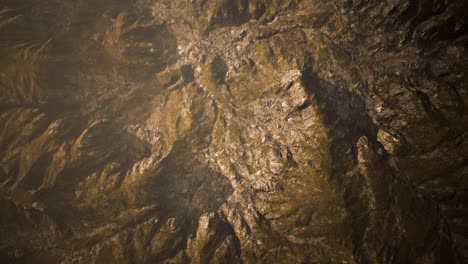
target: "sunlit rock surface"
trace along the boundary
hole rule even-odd
[[[0,263],[427,263],[466,263],[468,256],[468,122],[466,106],[468,102],[468,2],[464,0],[395,0],[391,1],[349,0],[119,0],[4,0],[0,2]]]

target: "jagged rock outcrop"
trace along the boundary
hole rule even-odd
[[[5,0],[0,3],[0,253],[1,263],[465,263],[468,258],[467,134],[468,28],[467,0],[320,1],[316,0],[139,0],[113,1]]]

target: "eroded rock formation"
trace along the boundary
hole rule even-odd
[[[467,160],[468,2],[461,0],[326,1],[322,0],[75,0],[3,0],[0,4],[0,254],[1,263],[465,263],[468,257],[468,178]]]

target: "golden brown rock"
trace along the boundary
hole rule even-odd
[[[467,136],[468,2],[464,0],[325,1],[319,0],[79,0],[5,0],[0,5],[0,263],[464,263],[468,257]]]

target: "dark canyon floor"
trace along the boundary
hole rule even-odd
[[[412,263],[468,263],[468,0],[109,0],[0,0],[0,263]]]

